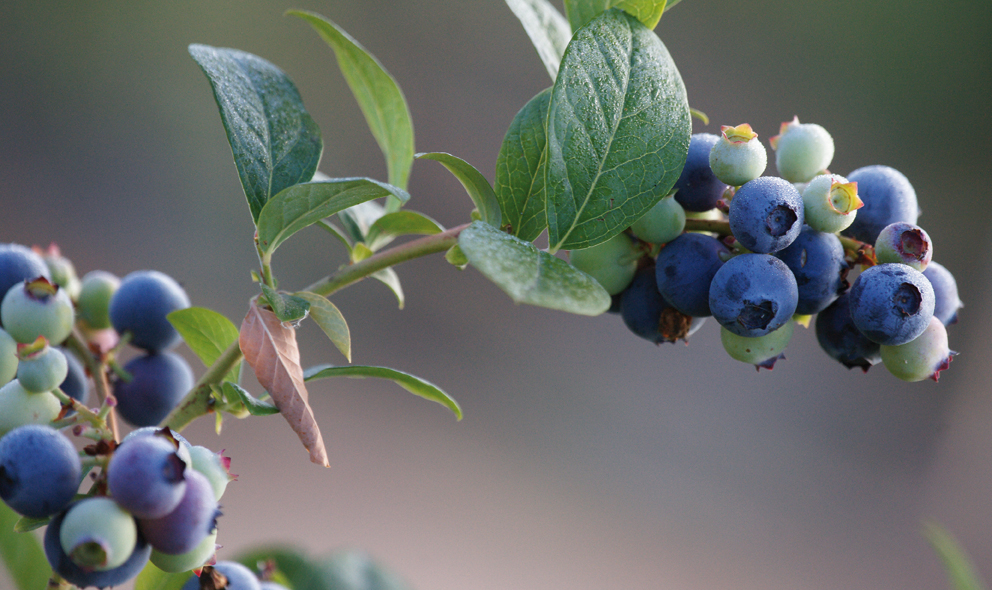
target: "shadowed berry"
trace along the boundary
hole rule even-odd
[[[899,221],[916,224],[919,213],[916,193],[909,181],[902,173],[888,166],[875,165],[860,168],[847,175],[848,181],[857,183],[859,197],[864,203],[852,224],[841,232],[842,234],[870,244],[874,243],[882,229],[889,224]]]
[[[0,440],[0,496],[16,513],[35,518],[44,518],[64,510],[72,500],[80,484],[81,472],[81,463],[75,448],[65,436],[50,427],[38,425],[25,425],[11,431]]]

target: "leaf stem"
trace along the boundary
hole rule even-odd
[[[344,266],[335,273],[308,286],[304,290],[326,297],[379,271],[406,261],[432,254],[446,251],[456,244],[458,236],[470,224],[463,224],[440,233],[420,238],[380,252],[359,262]]]
[[[178,432],[195,419],[214,410],[212,400],[212,385],[216,385],[222,382],[224,377],[243,357],[239,343],[236,339],[217,359],[196,383],[192,389],[164,420],[162,424]]]

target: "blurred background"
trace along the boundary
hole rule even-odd
[[[938,260],[956,274],[966,308],[950,331],[951,347],[962,352],[938,383],[904,384],[877,367],[866,374],[841,367],[820,351],[812,331],[797,330],[784,362],[762,373],[725,356],[712,320],[688,344],[656,347],[630,334],[616,315],[587,318],[516,305],[473,270],[458,271],[437,255],[398,268],[408,298],[403,311],[379,282],[360,283],[333,299],[350,322],[356,364],[386,365],[422,376],[450,392],[464,408],[463,420],[386,382],[343,379],[313,383],[310,398],[332,460],[330,470],[311,465],[296,437],[279,417],[227,421],[219,438],[206,418],[184,432],[195,443],[226,450],[240,479],[225,494],[219,540],[222,560],[258,544],[289,543],[318,556],[342,547],[364,548],[419,589],[670,588],[690,589],[945,588],[944,572],[921,533],[923,521],[939,521],[961,541],[987,579],[992,579],[992,399],[988,382],[990,293],[988,196],[992,5],[984,1],[879,0],[826,2],[686,0],[667,13],[656,30],[680,68],[692,104],[713,120],[695,131],[719,132],[719,125],[749,122],[764,141],[795,115],[828,128],[838,147],[832,170],[844,174],[866,164],[887,164],[903,171],[916,188]],[[80,271],[158,269],[181,281],[195,304],[219,310],[239,325],[255,287],[251,221],[208,83],[185,49],[192,42],[248,50],[276,63],[293,78],[324,135],[323,173],[385,179],[385,165],[328,47],[300,20],[281,16],[289,7],[315,10],[335,21],[378,57],[403,88],[413,114],[418,151],[448,151],[472,163],[492,180],[502,135],[519,107],[551,82],[523,30],[501,0],[232,0],[149,2],[11,1],[0,6],[0,241],[43,245],[56,241]],[[303,287],[346,261],[338,243],[312,228],[281,248],[273,264],[284,288]],[[412,171],[410,207],[451,226],[467,221],[471,205],[456,181],[436,162],[418,162]],[[299,331],[305,364],[345,362],[311,322]]]

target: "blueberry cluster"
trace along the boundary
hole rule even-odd
[[[828,172],[834,153],[833,139],[823,127],[794,119],[770,140],[779,176],[763,176],[769,156],[750,125],[723,126],[721,136],[706,133],[692,135],[687,161],[674,190],[625,232],[596,247],[570,252],[570,262],[599,281],[614,298],[613,308],[633,333],[654,343],[684,341],[711,315],[721,325],[721,340],[730,357],[771,370],[792,337],[794,322],[808,325],[814,315],[817,339],[827,354],[847,367],[867,369],[881,361],[892,374],[908,382],[937,377],[951,359],[945,326],[956,321],[960,302],[952,273],[932,260],[932,244],[926,231],[915,224],[919,213],[915,191],[904,175],[888,166],[865,166],[844,177]]]

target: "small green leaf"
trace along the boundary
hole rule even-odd
[[[189,52],[209,79],[232,150],[235,162],[253,218],[256,223],[264,205],[272,196],[293,185],[310,180],[317,168],[323,150],[319,128],[307,112],[297,89],[286,74],[269,62],[249,53],[194,44],[189,46]]]
[[[670,54],[655,34],[625,12],[611,8],[576,33],[565,54],[552,93],[547,121],[548,151],[546,170],[547,209],[550,250],[587,248],[603,242],[623,231],[670,191],[685,164],[692,125],[684,85]]]
[[[498,200],[488,180],[475,168],[463,160],[450,154],[441,152],[415,154],[416,159],[425,159],[437,161],[446,167],[462,184],[480,212],[482,220],[497,228],[501,226],[501,214]]]
[[[457,243],[446,252],[445,257],[446,261],[455,266],[460,270],[462,270],[467,267],[469,263],[467,258],[459,245]]]
[[[309,292],[303,291],[294,294],[310,303],[310,316],[350,363],[351,359],[351,350],[350,331],[345,319],[337,307],[325,297]]]
[[[571,29],[568,22],[548,0],[504,0],[511,10],[519,20],[545,66],[552,80],[556,78],[562,55],[572,35]]]
[[[961,546],[944,528],[936,524],[928,524],[925,528],[925,534],[931,545],[942,561],[953,589],[958,590],[985,590],[986,586],[981,579],[976,569]]]
[[[376,140],[386,159],[389,183],[402,189],[406,188],[413,160],[414,142],[412,119],[403,94],[393,78],[372,55],[335,23],[316,13],[292,10],[287,13],[307,21],[334,51],[340,68],[360,107]]]
[[[709,125],[709,118],[706,113],[697,109],[690,108],[690,115],[701,121],[705,125]]]
[[[505,135],[497,160],[495,186],[495,192],[501,208],[503,228],[525,241],[532,241],[540,235],[547,226],[545,182],[545,163],[547,152],[546,119],[552,90],[548,88],[535,96],[517,113]]]
[[[400,188],[366,178],[342,178],[329,181],[300,184],[288,188],[273,197],[263,208],[258,217],[258,243],[264,255],[271,256],[278,246],[296,232],[323,219],[357,204],[391,195],[405,202],[410,196]]]
[[[14,524],[14,531],[20,533],[28,532],[46,526],[51,521],[51,517],[39,518],[34,518],[23,516]]]
[[[399,278],[394,269],[390,268],[385,268],[371,275],[372,277],[386,285],[394,294],[397,299],[399,309],[403,309],[405,302],[405,296]]]
[[[376,220],[369,229],[366,240],[369,248],[375,251],[389,243],[397,237],[405,235],[431,235],[442,232],[444,228],[435,220],[423,214],[408,210],[404,210],[386,214]]]
[[[637,19],[649,29],[654,29],[657,25],[663,13],[666,9],[666,0],[622,0],[611,5],[623,10]]]
[[[192,576],[191,572],[169,573],[162,571],[149,561],[135,579],[134,586],[134,590],[180,590],[183,586]]]
[[[251,415],[256,416],[265,416],[279,413],[279,409],[273,404],[259,400],[253,396],[245,389],[230,381],[224,381],[222,385],[222,390],[226,399],[230,400],[235,399],[239,399]]]
[[[618,0],[564,0],[564,6],[565,14],[571,27],[572,31],[577,31],[590,22],[597,16],[611,7],[613,1],[620,1]]]
[[[352,263],[356,263],[366,259],[373,255],[374,253],[365,243],[362,242],[356,243],[351,252],[351,259]]]
[[[200,307],[192,307],[174,311],[168,314],[167,319],[175,327],[191,350],[198,356],[205,366],[210,367],[232,343],[238,340],[238,328],[223,315],[209,309]],[[235,365],[225,378],[236,381],[239,369],[239,365]]]
[[[276,570],[285,576],[292,590],[350,590],[346,587],[332,585],[327,576],[320,566],[309,559],[302,551],[295,548],[283,546],[271,546],[252,549],[250,552],[240,554],[235,560],[251,568],[256,568],[257,564],[271,561],[275,564]]]
[[[448,407],[460,421],[462,417],[462,412],[456,401],[435,385],[422,379],[400,371],[384,367],[366,366],[343,366],[321,365],[305,369],[304,374],[305,381],[309,381],[322,378],[344,376],[356,378],[372,377],[389,379],[406,390],[414,394]]]
[[[348,208],[338,213],[338,216],[344,226],[345,230],[351,238],[353,242],[364,242],[371,226],[381,217],[386,213],[385,208],[377,202],[373,201],[368,201]]]
[[[564,261],[538,249],[532,244],[509,235],[480,222],[475,222],[459,234],[459,245],[473,267],[506,292],[514,301],[584,315],[599,315],[610,307],[611,297],[596,280],[576,269]]]
[[[663,13],[676,4],[681,0],[673,0],[667,3],[663,0],[565,0],[565,10],[573,31],[576,31],[590,22],[600,14],[611,8],[615,7],[625,11],[633,16],[650,29],[655,29]]]
[[[278,292],[262,283],[261,287],[265,299],[275,315],[281,322],[288,323],[297,322],[305,318],[308,314],[310,309],[310,305],[308,301],[300,297],[284,293]]]
[[[14,531],[14,525],[21,517],[4,503],[0,501],[0,556],[8,574],[18,590],[36,590],[46,588],[48,580],[53,573],[48,563],[38,539],[32,533],[19,533]]]

